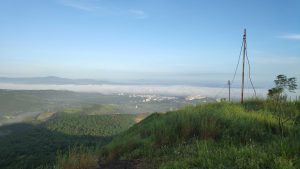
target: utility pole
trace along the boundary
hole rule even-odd
[[[241,92],[241,102],[243,105],[244,97],[244,72],[245,62],[246,46],[246,29],[244,29],[243,42],[244,46],[243,44],[243,57],[242,72],[242,85],[241,89],[242,87]]]
[[[229,103],[231,100],[231,90],[230,92],[231,88],[231,84],[229,79],[228,82],[229,95],[228,97]]]

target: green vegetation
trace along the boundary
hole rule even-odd
[[[221,169],[225,168],[240,169],[246,169],[289,168],[293,169],[300,168],[300,141],[300,127],[294,123],[285,123],[283,127],[285,135],[281,138],[281,130],[276,117],[270,110],[266,101],[260,100],[252,100],[242,105],[231,103],[220,103],[186,107],[180,110],[163,114],[155,113],[145,119],[117,137],[103,149],[100,156],[102,160],[103,165],[122,159],[129,160],[140,159],[144,165],[158,164],[153,168],[176,168],[180,169],[187,168],[204,168]],[[287,109],[292,110],[297,112],[299,118],[299,102],[290,102]]]
[[[57,114],[55,118],[51,119],[45,123],[46,128],[53,131],[69,135],[78,136],[102,136],[106,137],[115,135],[115,134],[125,130],[130,126],[134,124],[134,118],[137,116],[133,115],[120,114],[118,115],[90,115],[74,114],[70,114],[60,113],[62,114]]]
[[[296,78],[288,78],[284,75],[278,75],[274,81],[275,85],[275,87],[274,87],[268,91],[268,101],[270,105],[270,110],[276,115],[281,132],[281,136],[283,137],[284,133],[284,123],[295,120],[297,116],[297,112],[287,108],[292,106],[288,105],[290,104],[287,100],[287,91],[289,92],[293,92],[297,89]]]
[[[42,112],[49,111],[56,112],[61,111],[72,108],[76,110],[80,110],[84,107],[88,107],[97,104],[101,105],[116,104],[124,104],[128,102],[128,96],[109,95],[105,95],[97,93],[84,93],[65,91],[43,90],[39,91],[29,90],[0,90],[0,115],[7,115],[9,116],[21,114],[24,112]],[[109,111],[105,111],[105,114],[112,113]],[[113,113],[117,112],[112,112]]]
[[[96,93],[85,93],[66,91],[44,90],[39,91],[37,90],[0,90],[0,125],[9,123],[18,122],[30,121],[43,112],[56,112],[77,113],[93,115],[106,114],[128,114],[141,113],[164,112],[177,109],[187,105],[201,103],[203,100],[186,101],[184,97],[176,97],[176,99],[170,100],[152,100],[145,103],[145,96],[141,96],[125,94],[112,94],[108,95]],[[211,99],[204,99],[208,102],[214,101]]]
[[[90,164],[92,156],[91,152],[95,152],[103,145],[109,142],[113,136],[133,125],[136,117],[135,115],[93,115],[71,114],[59,113],[46,122],[41,122],[35,121],[31,123],[19,123],[0,127],[0,133],[8,133],[5,135],[0,137],[0,168],[15,169],[26,168],[30,169],[33,168],[44,167],[51,168],[56,162],[56,166],[66,165],[70,160],[74,159],[73,163],[82,165],[89,160],[88,164]],[[79,155],[82,160],[77,161],[73,158]],[[82,153],[75,155],[78,151]],[[75,161],[80,163],[74,163]]]
[[[242,105],[235,103],[212,103],[203,105],[191,106],[175,111],[164,113],[154,113],[139,123],[133,124],[143,118],[148,114],[138,115],[114,114],[110,115],[88,115],[81,112],[75,113],[57,113],[49,117],[49,113],[42,115],[50,119],[1,127],[0,132],[5,135],[0,136],[0,168],[7,168],[11,169],[20,168],[60,169],[87,168],[98,168],[98,162],[102,168],[108,168],[105,166],[123,163],[131,163],[141,168],[176,168],[212,168],[221,169],[225,168],[242,169],[267,169],[300,168],[300,115],[300,102],[287,102],[284,112],[295,112],[296,120],[284,123],[282,129],[278,123],[278,115],[273,113],[268,100],[251,99],[247,101]]]
[[[292,92],[297,88],[296,79],[287,77],[280,74],[275,81],[275,87],[269,90],[268,99],[254,99],[246,100],[243,104],[223,102],[219,103],[211,103],[193,106],[194,102],[185,102],[181,99],[144,102],[142,98],[136,97],[109,95],[86,95],[85,101],[77,100],[74,93],[65,94],[69,96],[73,95],[68,102],[73,104],[62,104],[66,98],[61,100],[61,114],[54,111],[48,111],[28,117],[24,115],[27,119],[28,123],[19,123],[0,127],[0,168],[15,169],[19,168],[58,169],[124,168],[171,169],[188,169],[192,168],[209,169],[300,169],[300,101],[287,101],[286,91]],[[140,112],[146,111],[176,109],[183,105],[190,105],[181,109],[164,113],[154,113],[150,115],[146,113],[134,114]],[[45,96],[45,93],[39,91],[31,97]],[[30,99],[28,92],[22,99],[37,100],[40,98]],[[95,101],[96,98],[103,98],[102,102]],[[50,96],[58,96],[48,90]],[[2,114],[2,118],[10,118],[10,116]],[[3,91],[0,91],[0,99],[3,98]],[[130,111],[132,114],[123,114]],[[6,102],[10,108],[9,102]]]
[[[54,167],[48,166],[43,166],[44,169],[46,168],[51,169],[53,168],[58,169],[95,169],[99,166],[98,165],[97,151],[89,149],[88,149],[84,146],[80,146],[75,148],[69,149],[67,153],[58,153],[57,157],[57,161]]]

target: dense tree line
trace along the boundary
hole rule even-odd
[[[47,165],[52,166],[56,161],[56,157],[58,153],[68,152],[71,147],[82,146],[88,149],[96,149],[109,142],[113,136],[124,130],[128,129],[134,122],[134,115],[93,115],[71,114],[66,114],[62,113],[57,115],[47,122],[41,123],[36,122],[15,124],[0,127],[0,132],[8,132],[9,134],[4,136],[0,136],[0,168],[6,169],[35,168]]]

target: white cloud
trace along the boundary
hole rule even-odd
[[[60,3],[65,6],[73,8],[79,10],[90,12],[95,11],[98,7],[91,4],[85,3],[89,1],[85,1],[71,0],[61,0]]]
[[[137,18],[139,19],[143,19],[146,18],[146,15],[144,11],[142,10],[131,9],[127,11],[129,12],[129,13],[133,15]]]
[[[59,2],[60,4],[70,8],[87,12],[92,12],[97,15],[102,16],[130,16],[138,19],[142,19],[146,18],[146,14],[143,10],[137,9],[125,9],[114,7],[103,6],[99,4],[99,1],[93,0],[59,0]]]
[[[289,34],[287,35],[279,36],[279,38],[291,40],[300,40],[300,34]]]
[[[292,56],[272,56],[274,57],[268,56],[270,57],[256,57],[256,58],[255,62],[261,64],[266,64],[273,65],[271,64],[278,65],[299,65],[300,63],[300,57]]]

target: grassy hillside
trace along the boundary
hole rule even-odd
[[[132,115],[93,115],[71,114],[66,114],[62,113],[56,115],[49,120],[45,122],[19,123],[0,127],[0,144],[0,168],[14,169],[27,168],[29,169],[41,167],[41,166],[46,167],[52,166],[56,163],[57,159],[63,160],[65,154],[71,152],[77,151],[77,147],[85,152],[94,152],[102,146],[110,141],[113,136],[127,129],[135,123],[135,118],[138,116]]]
[[[275,169],[288,168],[293,169],[300,168],[300,131],[297,123],[286,122],[284,128],[284,135],[282,138],[278,124],[277,117],[270,113],[266,107],[265,102],[261,101],[249,101],[243,106],[236,104],[223,103],[202,105],[189,107],[176,111],[163,114],[155,113],[134,126],[114,139],[110,144],[106,145],[102,151],[100,158],[100,162],[104,168],[108,168],[124,159],[127,163],[136,162],[135,168],[164,168],[177,169],[189,168],[222,169],[230,168],[233,169]],[[290,111],[295,111],[299,114],[296,103],[292,103],[288,105]]]
[[[85,169],[99,168],[103,169],[112,168],[157,169],[155,168],[174,169],[196,168],[215,169],[296,169],[300,168],[300,120],[299,116],[300,102],[290,102],[286,104],[285,111],[294,114],[298,114],[298,120],[285,122],[283,128],[283,136],[278,123],[278,116],[272,113],[268,101],[252,100],[242,105],[235,103],[217,103],[194,106],[190,106],[179,110],[165,113],[155,113],[142,120],[148,114],[134,115],[119,114],[107,115],[88,115],[80,112],[48,114],[43,115],[42,120],[29,123],[24,123],[0,127],[0,168],[18,169],[23,168],[56,169],[72,169],[76,168]],[[91,107],[92,111],[100,107]]]

